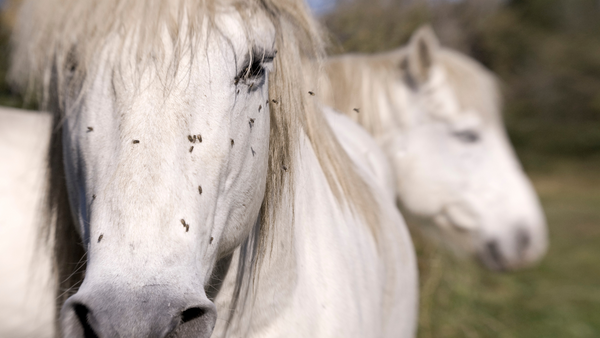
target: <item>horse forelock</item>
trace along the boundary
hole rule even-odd
[[[137,44],[134,51],[138,61],[136,67],[141,70],[165,59],[158,30],[166,27],[176,46],[176,55],[167,61],[176,69],[181,66],[178,57],[198,44],[202,38],[198,32],[205,19],[211,25],[222,4],[234,5],[247,27],[247,35],[252,38],[248,15],[253,11],[264,12],[276,28],[276,47],[278,51],[270,78],[269,90],[271,123],[267,183],[261,214],[257,252],[258,262],[268,253],[275,224],[290,225],[288,216],[293,208],[295,160],[301,134],[305,133],[310,141],[332,190],[339,202],[358,212],[375,234],[378,222],[376,206],[370,192],[329,128],[315,101],[307,91],[317,89],[316,77],[323,54],[323,44],[320,31],[302,0],[250,0],[246,1],[192,0],[163,1],[159,0],[30,0],[23,5],[13,39],[11,78],[23,90],[33,90],[46,108],[54,113],[54,128],[48,160],[50,170],[47,197],[47,219],[43,221],[41,235],[48,237],[54,246],[55,270],[60,288],[72,288],[83,278],[83,274],[77,274],[77,262],[84,258],[84,251],[71,215],[62,160],[61,128],[65,112],[61,104],[65,89],[61,85],[67,63],[74,62],[75,74],[69,75],[80,79],[79,83],[85,90],[87,79],[95,77],[97,54],[111,35],[137,34]],[[65,293],[57,299],[59,306],[71,293]],[[305,81],[306,72],[314,73],[308,79],[316,79]]]
[[[494,74],[473,59],[461,53],[445,48],[440,51],[439,59],[446,71],[447,80],[457,97],[459,103],[464,110],[469,110],[478,113],[484,122],[491,123],[500,123],[501,117],[501,95],[498,86],[498,81]]]

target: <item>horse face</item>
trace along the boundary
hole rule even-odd
[[[63,333],[68,337],[109,336],[132,337],[209,337],[216,320],[215,304],[208,300],[204,290],[217,260],[233,251],[247,236],[258,216],[265,190],[269,136],[268,75],[274,55],[274,28],[268,19],[256,13],[246,26],[237,11],[216,15],[216,27],[201,31],[204,37],[195,50],[186,51],[180,59],[177,70],[173,72],[173,62],[156,62],[156,66],[146,67],[139,76],[135,58],[121,48],[136,41],[113,37],[98,54],[98,69],[81,98],[67,97],[65,106],[69,112],[62,131],[67,182],[71,206],[87,249],[87,271],[80,289],[64,304],[61,315]],[[162,47],[167,57],[175,52],[173,40],[165,28]],[[118,70],[111,65],[120,57]],[[251,46],[246,36],[255,36]],[[250,25],[254,31],[244,31]]]
[[[544,216],[534,190],[521,168],[499,120],[484,121],[483,112],[461,108],[458,97],[447,79],[447,71],[437,58],[436,42],[429,31],[420,31],[412,41],[408,56],[406,94],[407,127],[388,147],[396,171],[399,197],[404,207],[414,214],[432,220],[439,235],[453,248],[477,255],[487,267],[498,270],[520,268],[536,261],[546,252],[547,238]],[[473,91],[474,96],[487,94]]]

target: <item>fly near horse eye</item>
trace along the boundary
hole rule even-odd
[[[355,113],[360,113],[360,112],[359,108],[354,108],[353,111],[357,112]]]
[[[184,219],[181,219],[180,221],[184,227],[186,224],[186,223]]]
[[[200,144],[201,142],[202,144],[202,137],[200,133],[199,135],[198,133],[197,138]]]
[[[278,104],[278,101],[274,99],[272,99],[272,101],[274,104]]]
[[[132,142],[133,144],[137,144],[141,142],[138,140],[133,140]]]
[[[101,234],[98,238],[97,243],[101,243],[100,242],[103,238],[103,234]]]
[[[195,143],[197,139],[197,136],[195,135],[193,135],[193,143]]]
[[[262,105],[259,105],[258,112],[260,112],[262,108]]]
[[[209,244],[213,244],[212,243],[214,239],[215,238],[211,237],[209,243]]]
[[[231,145],[233,148],[234,144],[234,140],[233,139],[229,139],[231,140]]]
[[[202,192],[203,191],[201,186],[198,186],[198,191],[201,196]]]
[[[308,92],[311,96],[315,96],[315,93],[311,91],[308,91]]]
[[[194,142],[194,138],[190,135],[188,135],[188,139],[190,142]]]
[[[95,200],[96,196],[95,194],[93,195],[92,196],[92,200]]]
[[[249,122],[250,128],[252,128],[254,124],[255,120],[254,118],[250,118]]]
[[[189,151],[191,154],[194,148],[194,146],[191,146],[189,150]]]
[[[90,132],[94,130],[93,127],[89,127],[88,125],[87,130],[89,132]]]

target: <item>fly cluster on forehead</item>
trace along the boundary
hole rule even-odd
[[[201,134],[196,134],[198,135],[188,135],[187,137],[190,143],[195,143],[197,142],[202,143],[202,138]]]
[[[264,78],[265,72],[264,64],[272,62],[277,52],[276,50],[271,53],[260,52],[254,51],[253,55],[249,55],[247,56],[241,71],[235,76],[233,83],[236,87],[241,84],[248,85],[248,92],[261,85]],[[202,143],[202,138],[201,134],[190,134],[186,136],[190,143]],[[183,219],[179,220],[188,233],[189,229],[189,224]],[[252,129],[256,121],[256,118],[249,118],[249,128]],[[271,103],[278,104],[279,102],[274,99],[271,100],[267,99],[266,102],[267,105]],[[230,137],[230,144],[233,149],[235,144],[235,140]],[[203,190],[199,184],[198,189],[198,194],[202,196]],[[187,152],[192,153],[194,149],[194,145],[192,145]],[[252,156],[254,157],[256,153],[252,147],[250,147]],[[258,112],[260,113],[262,109],[262,103],[258,108]],[[240,92],[239,88],[236,88],[236,95]],[[287,172],[287,167],[282,166],[283,170]],[[140,143],[138,140],[134,140],[134,144]],[[311,91],[310,95],[315,95]],[[210,242],[212,243],[212,236]]]
[[[189,142],[194,144],[197,143],[195,142],[202,143],[203,139],[201,134],[189,134],[188,133],[187,138]],[[180,221],[186,230],[187,233],[189,230],[189,224],[183,219],[180,220]],[[198,189],[199,196],[200,195],[202,195],[202,188],[199,184]],[[189,149],[189,153],[190,153],[194,150],[194,146],[192,145]]]
[[[186,232],[190,231],[189,230],[189,223],[188,225],[184,219],[181,219],[180,221],[185,229],[186,229]]]

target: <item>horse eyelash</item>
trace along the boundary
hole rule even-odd
[[[275,56],[275,52],[267,54],[263,52],[254,52],[252,57],[247,56],[243,66],[241,70],[235,78],[234,83],[236,86],[240,80],[245,81],[259,78],[263,76],[265,72],[264,64],[272,62]]]

